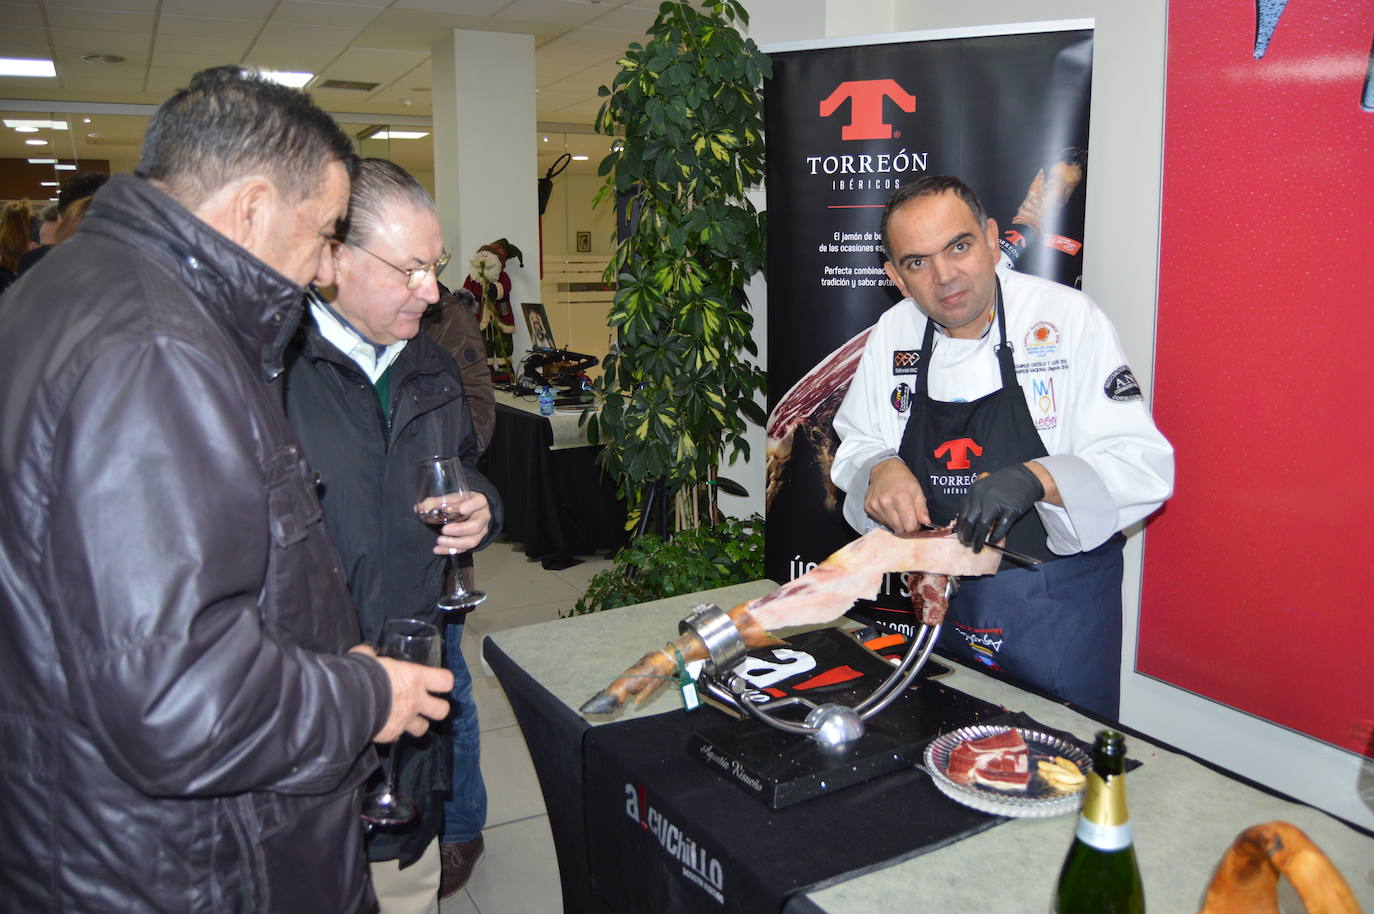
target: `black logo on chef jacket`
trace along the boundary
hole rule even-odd
[[[904,382],[897,385],[893,390],[891,396],[891,403],[894,409],[900,413],[906,413],[911,408],[912,400],[912,390],[907,383]]]
[[[918,373],[918,366],[920,355],[920,350],[893,350],[892,375],[914,375]]]
[[[1104,385],[1104,393],[1110,399],[1116,401],[1126,401],[1142,399],[1142,393],[1138,383],[1128,365],[1122,365],[1112,371],[1109,375]]]

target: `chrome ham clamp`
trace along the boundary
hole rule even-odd
[[[727,707],[748,715],[778,730],[811,738],[824,747],[838,749],[863,736],[866,731],[864,721],[883,711],[914,682],[938,640],[940,625],[922,624],[909,642],[904,657],[888,677],[866,698],[854,707],[833,703],[818,703],[796,696],[776,698],[750,684],[745,677],[733,671],[745,655],[744,644],[728,615],[718,605],[698,604],[680,624],[680,632],[694,632],[707,648],[710,657],[697,684]],[[781,718],[777,712],[795,708],[805,709],[805,717],[800,720]],[[946,589],[946,599],[952,598],[958,587],[957,577],[950,577]]]

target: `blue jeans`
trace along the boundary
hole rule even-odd
[[[479,836],[486,821],[487,809],[487,794],[480,768],[480,730],[476,706],[472,698],[472,679],[461,651],[461,641],[464,625],[452,624],[445,627],[444,647],[446,667],[454,673],[454,687],[450,696],[453,710],[452,724],[453,756],[451,769],[452,793],[444,805],[444,819],[440,837],[442,843],[471,841]]]

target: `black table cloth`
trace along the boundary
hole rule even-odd
[[[505,509],[504,536],[523,544],[525,555],[540,560],[546,569],[566,568],[578,562],[577,557],[619,547],[626,541],[624,502],[615,496],[615,483],[595,465],[599,445],[551,450],[552,432],[547,418],[497,403],[493,439],[485,457],[485,472],[502,496]]]
[[[934,850],[1007,821],[963,806],[942,795],[925,772],[912,768],[774,812],[685,751],[690,735],[730,720],[710,707],[688,714],[681,710],[592,728],[488,640],[483,653],[502,684],[524,732],[550,817],[567,914],[621,912],[814,912],[804,893]],[[989,705],[983,721],[1054,731],[1021,714],[1011,714]],[[922,688],[946,688],[932,681]]]

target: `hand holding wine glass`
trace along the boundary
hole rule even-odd
[[[417,493],[415,511],[422,521],[434,527],[468,520],[463,508],[474,500],[460,461],[451,457],[431,457],[419,462]],[[449,550],[452,589],[437,600],[438,609],[453,612],[468,612],[486,599],[486,594],[480,591],[469,591],[463,585],[461,571],[456,562],[457,550]]]
[[[377,639],[378,655],[432,667],[439,667],[442,651],[442,638],[434,626],[414,619],[393,619],[385,621]],[[382,787],[364,797],[362,818],[373,825],[392,826],[405,824],[417,816],[417,808],[413,800],[396,792],[395,783],[396,760],[402,748],[402,743],[398,742],[391,746],[387,761],[385,782]]]
[[[453,686],[453,674],[446,668],[423,666],[379,655],[371,644],[359,644],[350,649],[350,653],[360,653],[374,658],[386,673],[391,690],[391,701],[387,719],[373,737],[372,741],[381,744],[395,742],[408,734],[415,737],[424,736],[433,721],[440,721],[447,717],[451,706],[447,697]]]

